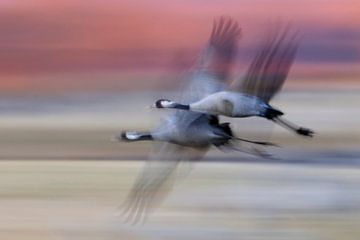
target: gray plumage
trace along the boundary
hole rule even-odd
[[[262,44],[243,79],[240,78],[236,81],[234,83],[232,87],[233,90],[257,97],[267,103],[279,92],[285,81],[290,70],[290,68],[294,60],[298,46],[297,34],[291,33],[288,26],[283,29],[277,29],[273,32],[269,34]]]
[[[297,126],[280,117],[284,114],[270,105],[269,102],[280,90],[287,77],[291,66],[294,60],[298,44],[295,34],[291,33],[288,27],[287,27],[271,33],[261,45],[259,50],[251,64],[244,79],[236,81],[228,91],[220,91],[209,95],[198,101],[192,102],[189,104],[181,104],[170,100],[162,99],[156,102],[157,108],[175,108],[192,111],[239,118],[243,117],[258,116],[269,119],[301,135],[309,136],[313,136],[313,131],[309,129]]]
[[[166,192],[163,189],[167,181],[174,172],[178,163],[182,160],[196,160],[201,158],[212,145],[220,146],[228,143],[232,136],[231,130],[228,124],[220,124],[217,117],[210,114],[206,114],[188,111],[178,110],[165,118],[157,128],[148,133],[124,132],[121,136],[123,140],[131,141],[144,140],[151,140],[160,141],[160,143],[155,144],[157,147],[153,154],[145,165],[142,174],[138,177],[123,206],[124,213],[128,215],[129,220],[136,222],[145,217],[147,212],[161,199],[161,195]],[[231,19],[223,17],[214,22],[213,29],[208,44],[189,78],[189,82],[181,97],[182,101],[190,103],[201,99],[213,93],[223,90],[226,86],[225,82],[228,76],[229,69],[234,57],[237,42],[240,32],[238,25]]]

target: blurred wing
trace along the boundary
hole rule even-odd
[[[229,75],[230,69],[237,51],[237,44],[241,31],[237,23],[230,18],[221,17],[217,20],[215,20],[213,26],[209,41],[198,61],[195,65],[186,87],[185,87],[181,96],[181,102],[187,104],[197,101],[213,93],[223,90],[227,85],[226,81]],[[200,117],[206,116],[206,114],[202,114],[191,112],[184,113],[184,111],[177,111],[185,121],[190,122]]]
[[[127,198],[124,204],[123,212],[126,216],[127,220],[136,223],[142,220],[144,221],[147,213],[161,201],[171,189],[172,184],[173,175],[180,161],[186,159],[193,160],[201,158],[205,152],[199,151],[195,152],[186,147],[169,143],[157,143],[149,160],[146,162],[142,172],[138,177]]]
[[[169,143],[157,143],[158,146],[149,160],[147,161],[142,173],[136,181],[125,202],[124,209],[124,213],[129,221],[138,222],[146,217],[146,213],[158,203],[164,197],[171,187],[170,180],[180,161],[183,160],[198,160],[205,154],[207,148],[195,150],[195,149]],[[240,30],[237,24],[233,20],[222,17],[217,21],[215,21],[208,45],[195,68],[196,68],[190,79],[190,82],[182,93],[182,102],[187,103],[194,102],[208,95],[221,90],[225,87],[225,81],[227,77],[231,63],[235,54],[237,41],[240,34]],[[207,121],[212,118],[209,115],[187,111],[178,111],[167,116],[155,131],[173,131],[175,135],[179,131],[186,131],[195,120],[200,119]]]
[[[262,44],[259,50],[251,64],[243,80],[235,82],[233,86],[237,91],[256,96],[267,102],[278,93],[287,77],[291,66],[294,60],[298,45],[298,40],[297,42],[295,33],[289,34],[289,27],[282,29],[278,29],[270,34]]]
[[[207,45],[194,68],[194,73],[190,78],[190,82],[188,88],[183,96],[183,100],[190,102],[197,101],[215,92],[222,90],[226,85],[226,81],[229,75],[230,69],[237,51],[237,45],[241,32],[241,30],[236,22],[229,18],[222,17],[217,20],[215,20],[213,26],[209,41]]]
[[[237,43],[240,36],[241,30],[236,22],[229,18],[221,17],[220,19],[214,22],[208,45],[201,56],[197,65],[195,66],[197,71],[210,74],[217,77],[219,81],[224,81],[228,77],[230,68],[237,51]]]

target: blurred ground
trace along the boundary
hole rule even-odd
[[[32,96],[12,98],[4,96],[0,98],[0,159],[111,159],[145,159],[149,148],[149,144],[135,144],[111,142],[112,138],[122,130],[147,130],[157,125],[161,116],[168,112],[155,109],[150,109],[150,105],[158,98],[174,98],[176,94],[169,92],[130,92],[119,94],[96,94],[92,93],[63,96]],[[239,136],[255,139],[266,139],[278,143],[286,149],[293,148],[299,150],[327,152],[348,151],[358,150],[360,143],[360,110],[358,106],[360,99],[360,91],[340,90],[336,91],[285,91],[272,104],[285,112],[288,119],[300,125],[312,128],[316,133],[316,137],[310,140],[296,135],[280,127],[274,126],[268,120],[257,118],[235,119],[226,118],[221,121],[231,121],[234,130]]]
[[[186,178],[178,183],[161,207],[152,214],[145,225],[134,226],[123,223],[123,219],[116,215],[119,206],[141,166],[141,162],[115,161],[1,161],[0,166],[0,239],[34,239],[169,239],[234,239],[358,239],[360,235],[359,225],[360,219],[360,168],[325,165],[279,163],[275,164],[259,163],[198,163]]]
[[[110,138],[123,129],[147,129],[155,125],[161,113],[147,108],[152,101],[160,97],[171,97],[173,93],[158,93],[110,95],[95,95],[21,98],[15,99],[2,97],[0,107],[0,223],[0,239],[12,240],[73,239],[225,239],[337,239],[359,240],[360,207],[360,162],[359,91],[349,91],[331,92],[287,92],[279,97],[273,104],[286,112],[288,118],[302,125],[313,128],[317,134],[314,139],[301,138],[259,119],[234,120],[236,132],[241,136],[256,139],[267,139],[280,144],[281,148],[268,149],[276,159],[262,159],[238,153],[225,153],[215,150],[210,151],[202,162],[184,166],[183,171],[188,174],[186,178],[180,178],[168,198],[149,218],[145,225],[132,226],[124,223],[122,218],[117,215],[118,209],[142,165],[145,158],[152,144],[146,143],[135,144],[112,142]]]

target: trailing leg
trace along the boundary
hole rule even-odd
[[[288,121],[283,118],[279,117],[276,117],[272,119],[274,122],[282,126],[291,130],[300,135],[306,136],[309,137],[313,137],[314,133],[315,132],[310,129],[298,126]]]

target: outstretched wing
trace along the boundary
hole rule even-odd
[[[222,90],[226,85],[226,81],[229,75],[230,69],[237,51],[237,44],[241,34],[241,30],[236,22],[230,18],[220,17],[219,19],[214,21],[212,31],[207,45],[195,66],[194,65],[193,73],[189,80],[190,80],[189,84],[183,96],[183,100],[189,102],[197,101],[215,92]]]
[[[202,54],[198,62],[195,66],[197,71],[210,74],[216,76],[220,81],[224,81],[228,77],[230,68],[237,51],[237,45],[241,32],[241,30],[236,22],[230,18],[222,17],[217,20],[215,20],[213,26],[212,30],[208,44],[206,48]]]
[[[125,202],[123,210],[129,221],[137,222],[145,218],[148,211],[158,204],[170,188],[172,184],[170,180],[180,161],[185,160],[189,161],[199,159],[206,153],[207,148],[195,150],[195,149],[169,143],[157,143],[158,148],[155,147],[154,153],[146,163],[142,173],[136,181]],[[187,85],[183,90],[181,96],[182,102],[187,103],[197,101],[208,95],[221,90],[226,86],[225,80],[228,76],[229,70],[236,51],[237,41],[240,35],[240,29],[235,21],[228,18],[222,17],[216,21],[215,20],[208,45],[196,65]],[[186,132],[193,122],[198,119],[203,118],[205,122],[212,119],[210,115],[186,111],[176,111],[165,118],[155,131],[171,131],[171,134],[177,134],[180,132]]]
[[[172,182],[176,168],[181,160],[196,160],[202,157],[205,152],[200,150],[199,151],[178,145],[169,143],[156,143],[153,152],[147,162],[146,162],[141,174],[139,175],[126,200],[123,207],[123,213],[125,216],[127,221],[132,221],[132,223],[136,223],[140,221],[145,221],[147,214],[152,208],[156,207],[170,190],[171,190]]]
[[[191,72],[191,74],[183,91],[181,97],[181,102],[187,104],[197,101],[209,95],[222,90],[226,88],[228,78],[233,61],[237,51],[237,44],[241,34],[241,30],[236,22],[230,18],[224,17],[220,17],[219,19],[215,20],[212,29],[208,42],[200,57]],[[183,124],[190,123],[200,117],[207,117],[207,114],[203,114],[187,111],[178,111],[177,116],[183,120]]]
[[[289,30],[289,26],[282,29],[277,29],[268,36],[262,44],[250,66],[244,78],[235,82],[233,88],[238,91],[252,95],[254,95],[267,102],[278,93],[287,77],[291,66],[294,60],[298,45],[297,36]]]

